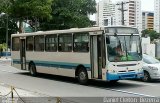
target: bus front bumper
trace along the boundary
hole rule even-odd
[[[144,77],[144,73],[142,72],[137,73],[133,72],[128,72],[124,73],[116,73],[118,74],[114,73],[107,73],[106,78],[108,81],[113,80],[117,80],[130,79],[139,79]]]

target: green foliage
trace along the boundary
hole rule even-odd
[[[151,30],[145,29],[147,30],[143,30],[142,33],[142,37],[144,37],[149,36],[151,39],[152,42],[154,39],[158,39],[160,36],[160,34],[153,30]]]
[[[79,27],[86,27],[94,25],[94,22],[91,22],[87,16],[96,12],[96,7],[95,9],[96,4],[95,0],[0,0],[0,11],[1,13],[4,12],[11,18],[12,18],[12,22],[14,21],[16,24],[18,20],[20,25],[19,30],[19,32],[22,32],[22,22],[26,20],[32,20],[32,27],[37,27],[34,25],[38,24],[36,22],[38,21],[42,30],[64,29]],[[17,27],[13,24],[8,23],[15,29],[12,29],[12,31],[18,30],[17,29]],[[3,30],[1,31],[5,31],[3,26]],[[6,33],[2,33],[0,34],[4,34]]]
[[[91,26],[92,23],[90,21],[88,17],[89,14],[92,14],[96,12],[96,7],[95,9],[96,4],[95,0],[54,0],[52,7],[52,17],[53,17],[51,21],[41,20],[41,26],[42,30],[46,30],[59,29],[65,29],[79,27],[86,27]]]
[[[4,12],[7,13],[8,13],[8,10],[11,4],[12,4],[11,1],[12,0],[0,0],[0,13]]]
[[[28,18],[30,17],[45,18],[51,18],[50,12],[51,14],[51,8],[52,0],[14,0],[13,4],[10,6],[9,13],[13,16],[17,18],[21,18],[22,19],[28,17]]]
[[[7,48],[7,46],[4,42],[3,44],[0,44],[0,57],[1,59],[1,54],[3,51],[3,50]]]
[[[0,43],[5,43],[6,41],[6,21],[7,23],[6,19],[6,15],[4,15],[4,16],[0,18]],[[18,28],[15,20],[9,17],[8,21],[9,19],[8,24],[8,40],[10,41],[11,34],[16,33],[18,30]],[[10,44],[10,42],[7,43]]]
[[[0,44],[0,50],[1,52],[5,49],[7,48],[6,43],[2,43],[4,44]]]
[[[20,25],[19,29],[19,32],[22,32],[22,23],[24,20],[33,19],[45,18],[46,19],[51,19],[51,14],[52,8],[51,10],[52,0],[0,0],[1,4],[0,2],[0,12],[4,12],[10,16],[10,17],[15,18],[17,19],[14,19],[20,22],[19,25]]]

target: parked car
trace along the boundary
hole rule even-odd
[[[153,57],[145,54],[143,54],[143,58],[144,66],[143,64],[144,76],[143,81],[148,82],[152,80],[159,79],[160,79],[160,61]]]

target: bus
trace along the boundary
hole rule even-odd
[[[38,72],[39,73],[44,73],[63,76],[73,77],[77,78],[80,84],[86,84],[89,79],[108,81],[113,82],[117,82],[118,80],[129,79],[143,78],[142,61],[142,57],[141,38],[137,29],[132,27],[122,26],[111,26],[109,27],[97,27],[79,28],[75,28],[64,30],[43,31],[30,33],[14,34],[11,35],[12,44],[11,48],[11,57],[13,61],[13,66],[22,70],[28,70],[32,76],[36,76]]]

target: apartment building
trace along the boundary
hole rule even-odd
[[[154,30],[158,32],[159,34],[160,32],[160,0],[154,0]]]
[[[154,12],[147,11],[143,11],[142,14],[142,30],[149,29],[149,30],[153,30],[154,28]]]
[[[95,16],[96,20],[96,25],[99,26],[108,26],[115,25],[115,4],[112,3],[111,0],[102,0],[98,2],[96,7],[97,11],[96,18]]]
[[[140,33],[142,30],[142,17],[141,4],[141,0],[121,0],[123,1],[119,1],[115,4],[121,4],[122,2],[126,4],[122,5],[124,6],[124,10],[126,10],[124,13],[124,18],[125,22],[124,20],[124,25],[128,26],[137,27],[139,30]],[[121,25],[122,23],[122,12],[119,10],[117,9],[121,9],[121,5],[116,5],[115,9],[115,13],[116,25]]]

